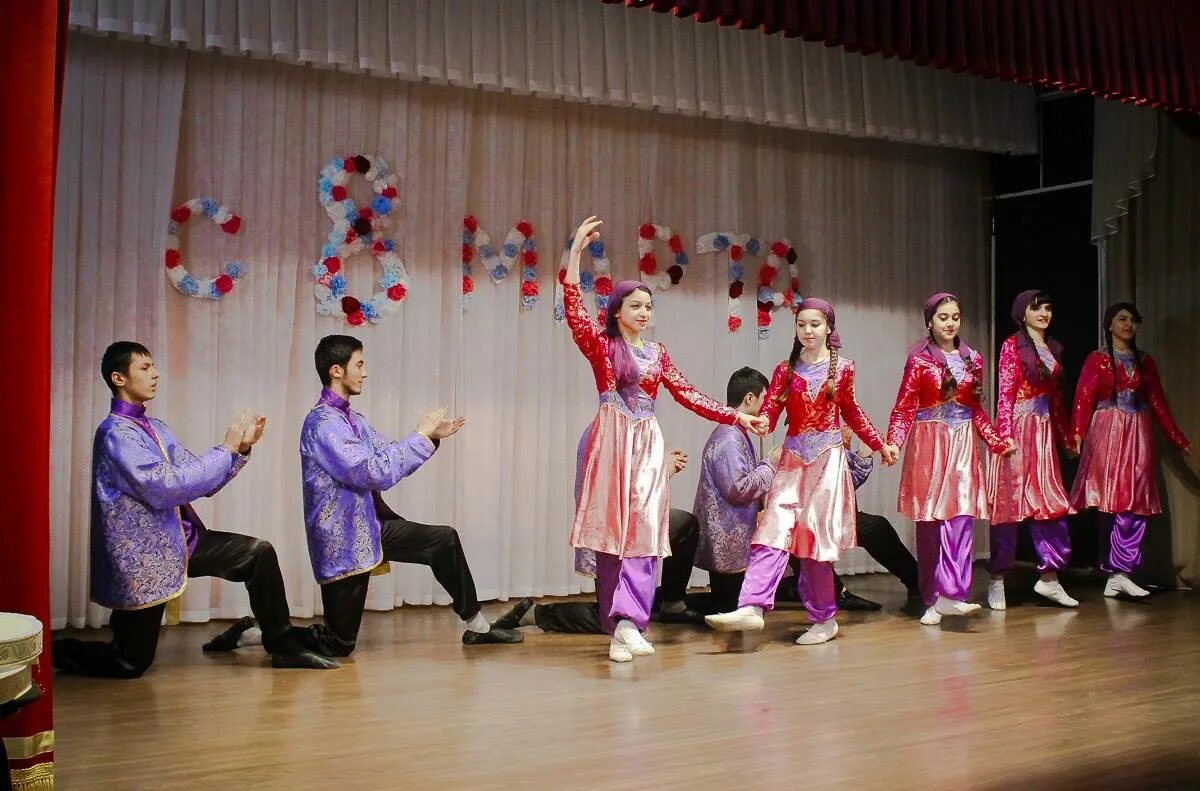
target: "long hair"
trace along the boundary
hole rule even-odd
[[[1048,292],[1037,290],[1029,290],[1019,294],[1014,301],[1011,316],[1017,328],[1015,339],[1018,354],[1025,379],[1034,385],[1052,377],[1052,372],[1042,358],[1025,322],[1025,314],[1027,310],[1052,305],[1054,301]],[[1061,363],[1062,346],[1046,332],[1044,340],[1053,357]]]

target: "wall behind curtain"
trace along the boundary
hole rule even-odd
[[[616,278],[636,275],[636,226],[645,220],[669,224],[685,237],[693,260],[681,285],[657,294],[655,333],[696,386],[721,399],[729,372],[748,363],[767,373],[791,349],[790,314],[780,313],[771,339],[726,332],[726,262],[694,253],[696,236],[714,230],[749,231],[766,240],[788,235],[800,250],[802,290],[835,302],[846,354],[859,362],[859,396],[878,426],[886,423],[908,343],[921,333],[920,302],[931,290],[956,290],[966,303],[968,337],[982,339],[988,301],[981,202],[986,161],[978,154],[380,79],[75,36],[70,40],[55,237],[54,408],[52,520],[55,625],[101,624],[105,612],[86,603],[88,487],[91,434],[108,409],[108,394],[98,375],[99,354],[112,339],[135,337],[151,346],[164,376],[153,409],[193,450],[215,444],[238,409],[250,405],[269,415],[267,434],[247,468],[216,498],[197,507],[210,527],[266,537],[278,547],[294,615],[309,616],[320,603],[304,544],[297,445],[300,423],[320,391],[311,354],[318,337],[348,328],[314,313],[310,271],[331,225],[315,196],[318,169],[332,157],[363,152],[382,155],[399,175],[402,203],[392,230],[411,277],[410,294],[399,313],[378,326],[352,330],[365,341],[370,382],[354,406],[391,437],[410,431],[422,410],[444,404],[469,417],[467,427],[386,498],[410,519],[456,525],[461,533],[482,598],[571,593],[591,584],[573,573],[567,544],[575,445],[597,402],[587,365],[552,312],[553,275],[564,238],[587,213],[602,216]],[[477,304],[465,315],[459,304],[461,220],[470,211],[496,239],[521,218],[533,222],[540,242],[542,301],[533,312],[520,313],[516,273],[495,287],[477,265]],[[242,233],[231,238],[195,220],[186,227],[183,249],[189,269],[204,278],[231,257],[245,262],[247,275],[221,304],[183,297],[170,286],[162,270],[162,237],[171,205],[194,196],[212,196],[245,217]],[[369,607],[448,601],[425,568],[399,567],[372,582]],[[193,579],[184,597],[185,618],[238,616],[248,609],[241,586]],[[664,392],[659,413],[667,442],[689,451],[695,466],[711,426],[675,405]],[[863,508],[894,517],[896,470],[880,470],[861,492]],[[369,294],[378,274],[366,260],[348,266],[350,293]],[[673,482],[673,502],[689,509],[696,481],[694,465]],[[850,572],[875,568],[858,549],[841,563]],[[753,285],[760,262],[748,256],[746,282]],[[755,304],[745,296],[743,311],[752,325]]]

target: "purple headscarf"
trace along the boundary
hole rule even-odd
[[[1043,380],[1043,367],[1036,349],[1025,329],[1025,313],[1038,295],[1048,296],[1043,290],[1033,289],[1024,291],[1017,295],[1012,305],[1011,314],[1012,320],[1019,330],[1016,334],[1016,346],[1026,380],[1035,385]],[[1047,335],[1045,341],[1054,358],[1061,363],[1062,345]]]
[[[819,298],[809,297],[802,300],[796,307],[796,313],[805,310],[816,310],[822,313],[825,317],[831,331],[827,339],[827,346],[831,348],[841,348],[840,337],[836,329],[836,318],[833,306],[828,302]]]
[[[945,364],[945,355],[927,330],[926,336],[911,346],[908,351],[908,358],[922,355],[939,364]],[[945,300],[951,300],[961,305],[957,296],[949,292],[937,292],[926,299],[923,308],[924,321],[927,326],[932,322],[937,306]],[[963,360],[967,360],[973,356],[973,350],[962,338],[960,333],[957,340],[959,352]]]
[[[605,334],[610,338],[609,349],[609,356],[616,379],[618,391],[632,408],[632,400],[636,395],[640,379],[640,371],[627,342],[623,342],[623,338],[617,325],[616,315],[624,298],[637,289],[642,289],[652,294],[651,289],[641,281],[633,280],[624,280],[617,283],[609,296],[608,305],[608,319],[606,323]]]

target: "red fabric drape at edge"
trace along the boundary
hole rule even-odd
[[[22,739],[52,732],[52,672],[49,652],[50,577],[49,482],[51,287],[55,162],[66,34],[67,0],[0,0],[0,174],[0,238],[4,238],[7,251],[0,259],[5,288],[0,291],[0,335],[8,352],[8,384],[15,411],[5,427],[5,441],[13,453],[0,481],[4,513],[0,514],[0,610],[27,613],[42,620],[46,642],[34,675],[43,692],[41,699],[0,723],[0,736]],[[53,752],[21,757],[18,750],[9,749],[14,788],[51,787]]]
[[[1090,92],[1098,96],[1200,114],[1200,0],[675,0],[601,0],[687,16],[709,22],[818,41],[865,54],[879,53],[924,65],[967,72],[984,77]]]

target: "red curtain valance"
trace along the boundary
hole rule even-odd
[[[1104,97],[1173,110],[1200,112],[1200,2],[1192,0],[675,0],[602,0],[695,18],[704,21],[819,41],[865,54],[878,53],[923,65],[968,72],[979,76],[1088,92]]]

